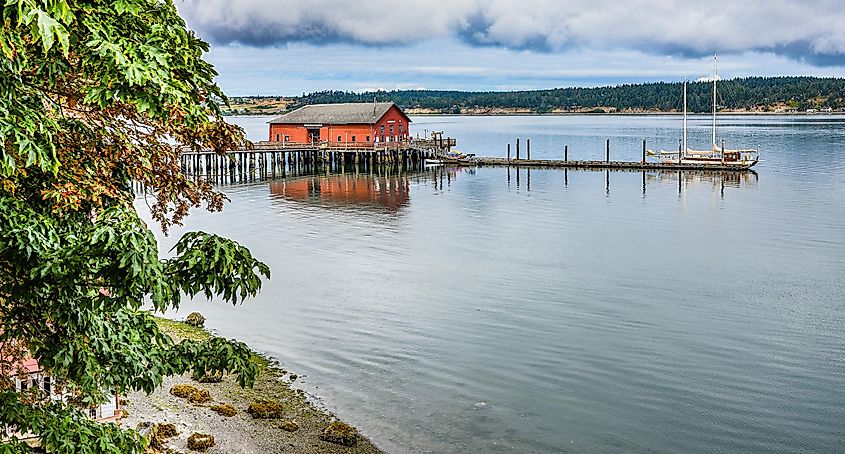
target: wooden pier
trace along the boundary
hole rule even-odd
[[[727,164],[716,165],[710,164],[704,165],[682,164],[667,162],[617,161],[575,160],[545,160],[514,159],[483,157],[478,157],[474,164],[480,166],[508,166],[533,167],[583,169],[640,170],[664,170],[741,171],[751,170],[744,166]]]
[[[251,147],[219,153],[209,150],[196,151],[181,150],[181,168],[184,173],[193,177],[206,179],[220,184],[247,182],[263,179],[281,177],[325,170],[331,172],[348,167],[369,171],[381,167],[408,169],[421,167],[426,160],[442,155],[455,145],[455,139],[439,137],[428,139],[415,139],[407,141],[371,144],[339,143],[322,142],[311,143],[273,142],[268,141],[251,143]]]
[[[183,150],[181,154],[181,164],[183,172],[191,176],[224,177],[232,181],[242,181],[257,177],[269,177],[282,176],[291,171],[297,171],[308,168],[324,167],[331,168],[352,164],[368,166],[392,165],[410,166],[441,155],[455,145],[455,139],[447,138],[436,139],[415,139],[408,141],[372,144],[336,143],[324,142],[316,143],[268,142],[254,142],[251,147],[219,153],[209,150],[195,151]]]
[[[515,142],[515,158],[511,158],[511,144],[507,145],[507,158],[489,157],[477,157],[463,161],[455,159],[455,164],[486,166],[509,166],[553,168],[631,170],[687,170],[710,171],[750,171],[750,166],[729,162],[715,163],[703,163],[685,162],[665,160],[661,161],[648,161],[646,140],[642,140],[642,155],[640,161],[613,161],[609,158],[611,154],[610,139],[605,140],[605,160],[569,160],[569,145],[563,146],[563,159],[531,159],[531,144],[530,139],[526,139],[526,159],[521,159],[520,154],[520,140],[518,137]]]
[[[442,133],[436,133],[429,139],[414,139],[407,141],[383,143],[300,143],[267,141],[252,143],[250,148],[217,153],[209,150],[201,151],[182,151],[181,164],[184,173],[222,183],[252,181],[257,179],[284,177],[291,173],[299,174],[306,171],[326,170],[331,171],[342,169],[348,165],[367,169],[379,166],[396,167],[407,169],[423,165],[426,160],[436,159],[448,165],[497,166],[516,167],[643,171],[650,170],[717,171],[741,172],[750,170],[747,166],[726,162],[719,164],[699,164],[687,162],[651,161],[647,159],[646,140],[642,144],[642,159],[638,161],[614,161],[610,159],[610,140],[605,141],[604,160],[571,160],[569,146],[563,146],[562,159],[531,159],[531,139],[525,141],[525,158],[522,157],[521,142],[518,138],[515,143],[515,157],[511,156],[511,145],[507,144],[507,157],[476,157],[472,159],[456,159],[447,153],[455,146],[455,139],[442,137]]]

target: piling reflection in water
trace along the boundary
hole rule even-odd
[[[270,191],[273,196],[304,203],[315,203],[325,206],[369,206],[395,211],[401,210],[410,203],[411,183],[425,181],[438,190],[447,190],[460,175],[474,175],[477,169],[470,167],[437,166],[417,169],[410,172],[346,173],[330,173],[303,175],[280,180],[270,180]],[[650,171],[567,169],[551,169],[543,170],[533,169],[533,172],[562,172],[564,188],[570,186],[570,172],[582,172],[603,174],[602,182],[607,196],[611,196],[613,175],[629,174],[640,174],[642,179],[642,195],[646,196],[648,187],[675,187],[679,193],[696,188],[709,188],[724,197],[726,189],[752,188],[757,186],[759,176],[753,172],[687,171],[674,171],[670,170]],[[531,191],[531,169],[514,167],[506,170],[507,186],[519,190]]]
[[[758,173],[751,171],[744,172],[724,171],[694,170],[649,170],[645,171],[620,169],[589,169],[585,168],[569,169],[534,169],[533,172],[559,172],[563,174],[563,182],[565,189],[570,186],[569,178],[571,173],[602,173],[606,196],[610,196],[611,192],[612,174],[640,174],[642,178],[642,194],[646,194],[648,186],[653,185],[661,186],[674,185],[680,193],[687,189],[710,186],[714,191],[719,191],[723,197],[726,188],[745,188],[756,187],[759,179]],[[506,185],[510,188],[515,179],[515,189],[531,191],[531,178],[532,168],[515,166],[506,168]]]

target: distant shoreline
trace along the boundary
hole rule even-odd
[[[407,115],[415,117],[514,117],[537,116],[665,116],[682,115],[682,112],[606,112],[602,113],[596,112],[565,112],[543,113],[537,112],[503,113],[418,113],[410,111]],[[801,116],[814,117],[845,116],[845,112],[841,111],[825,112],[759,112],[737,111],[719,111],[717,115],[744,116]],[[231,117],[261,117],[278,116],[278,113],[225,113],[224,116]],[[710,116],[711,112],[687,113],[691,116]]]

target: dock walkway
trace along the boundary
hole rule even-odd
[[[728,163],[715,165],[714,164],[700,165],[665,162],[621,161],[571,160],[541,160],[513,159],[485,157],[477,157],[475,164],[481,166],[508,166],[531,167],[562,168],[603,169],[636,170],[703,170],[726,171],[741,171],[748,170],[746,166],[734,165]]]

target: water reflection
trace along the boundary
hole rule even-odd
[[[756,188],[759,180],[758,174],[754,171],[739,172],[731,171],[685,170],[640,170],[618,169],[589,169],[585,168],[565,169],[534,169],[533,172],[563,172],[564,187],[568,188],[570,184],[570,173],[602,173],[605,191],[606,195],[610,196],[613,175],[626,174],[640,174],[642,179],[642,194],[646,195],[648,186],[655,186],[662,187],[671,185],[678,188],[679,193],[689,189],[710,187],[714,191],[719,191],[723,197],[725,189]],[[515,180],[515,188],[531,191],[531,180],[532,168],[508,167],[506,173],[506,183],[508,188],[513,187],[511,182]]]
[[[758,175],[755,171],[741,172],[715,171],[688,170],[686,171],[661,171],[654,173],[647,173],[647,178],[649,182],[653,182],[658,184],[675,183],[681,179],[685,187],[701,186],[705,187],[709,186],[713,188],[727,188],[756,187],[759,179]]]
[[[395,211],[401,210],[408,205],[410,197],[410,181],[408,175],[396,175],[390,176],[384,175],[328,174],[330,175],[310,176],[271,182],[270,191],[271,195],[294,201],[308,203],[316,203],[326,206],[336,206],[375,207]]]
[[[437,190],[448,190],[461,175],[475,175],[476,168],[437,166],[411,172],[390,174],[378,173],[330,173],[299,176],[270,182],[270,191],[273,196],[292,201],[330,207],[372,207],[398,213],[410,204],[411,183],[426,182]],[[677,188],[679,194],[687,190],[708,188],[724,197],[726,189],[756,188],[759,178],[757,172],[687,171],[661,170],[657,171],[566,169],[533,169],[534,172],[562,172],[565,189],[570,185],[569,173],[603,173],[603,182],[606,195],[610,196],[614,175],[635,173],[641,175],[643,197],[648,193],[647,189],[652,186],[659,188],[671,186]],[[506,183],[509,188],[531,191],[531,168],[508,167],[506,171]]]

